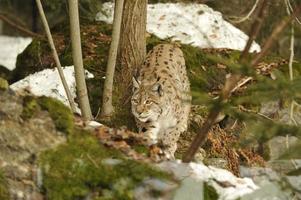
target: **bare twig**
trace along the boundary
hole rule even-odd
[[[250,17],[254,12],[258,4],[259,0],[256,0],[256,1],[253,6],[249,12],[246,16],[242,17],[238,20],[231,20],[231,24],[232,23],[236,24],[241,23],[245,21],[250,18]]]
[[[33,32],[24,27],[20,25],[19,25],[7,17],[3,14],[0,14],[0,20],[1,20],[6,23],[10,26],[18,30],[31,37],[41,37],[41,35]]]
[[[267,11],[268,1],[263,0],[261,4],[260,5],[259,11],[257,16],[251,27],[251,29],[249,35],[249,40],[248,40],[246,45],[241,55],[240,56],[240,61],[245,58],[248,53],[250,49],[252,44],[257,36],[260,30],[263,23],[263,21],[265,17],[265,12]]]
[[[289,69],[289,73],[290,81],[293,81],[294,78],[293,73],[293,69],[294,51],[294,21],[292,21],[291,26],[291,31],[290,48],[290,52],[289,65],[288,63]],[[294,100],[292,100],[290,107],[290,118],[291,122],[297,125],[297,123],[294,117]],[[290,4],[289,0],[285,0],[287,9],[287,14],[290,15],[291,15],[292,8]]]
[[[294,10],[290,2],[290,0],[285,0],[286,6],[287,6],[287,10],[288,14],[291,14],[293,11]],[[296,16],[295,15],[295,19],[298,24],[301,24],[301,23],[300,19]]]
[[[251,65],[253,66],[257,65],[262,58],[263,57],[265,56],[271,47],[274,43],[275,40],[283,30],[289,23],[289,22],[294,18],[290,16],[290,17],[283,19],[273,31],[271,35],[267,40],[264,45],[260,53],[252,60]]]
[[[64,75],[60,61],[54,44],[52,36],[50,30],[45,14],[40,0],[36,0],[37,7],[39,11],[42,22],[48,39],[49,45],[50,45],[54,60],[55,60],[56,66],[64,88],[70,105],[72,111],[76,113],[76,109],[74,101],[70,91]]]
[[[233,93],[238,89],[250,81],[253,80],[253,77],[246,77],[242,79],[238,82],[238,83],[231,91],[231,93]]]

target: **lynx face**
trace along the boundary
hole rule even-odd
[[[133,81],[137,87],[134,88],[134,93],[131,100],[132,106],[132,112],[136,118],[137,119],[142,122],[150,122],[158,120],[159,117],[162,112],[162,107],[160,106],[161,102],[162,95],[161,86],[157,84],[147,86],[143,86],[140,84],[135,80],[133,80]]]

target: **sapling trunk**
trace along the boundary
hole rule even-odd
[[[88,97],[86,84],[84,70],[83,66],[82,53],[81,45],[80,30],[79,18],[78,5],[78,0],[68,0],[69,6],[70,29],[71,40],[72,46],[72,54],[75,72],[75,76],[77,91],[81,112],[83,119],[87,121],[92,119],[92,116]]]
[[[120,33],[121,25],[123,9],[124,0],[115,0],[114,17],[113,26],[112,39],[109,52],[109,57],[107,66],[106,71],[106,77],[104,85],[103,96],[102,106],[101,113],[101,118],[108,118],[112,116],[114,109],[112,103],[113,82],[117,55],[118,45],[119,47]]]
[[[49,44],[50,45],[54,60],[55,60],[56,66],[60,77],[65,91],[70,105],[72,111],[75,112],[76,112],[76,107],[72,96],[66,81],[61,65],[56,49],[54,44],[52,36],[50,30],[45,14],[40,0],[36,0],[37,7],[39,11],[40,16],[46,33]]]

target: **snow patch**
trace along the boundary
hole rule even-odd
[[[70,106],[62,83],[57,69],[45,69],[45,70],[32,74],[19,81],[15,83],[10,86],[14,91],[22,93],[25,89],[26,90],[37,96],[45,96],[52,97],[61,101],[66,105]],[[76,87],[74,70],[74,66],[63,67],[63,70],[67,84],[68,84],[71,94],[75,99],[76,95]],[[94,78],[93,74],[92,74],[86,70],[85,71],[86,78]],[[77,104],[76,106],[77,112],[80,113],[80,110]]]
[[[89,127],[94,128],[98,128],[104,125],[102,125],[102,124],[96,121],[89,121],[85,124]]]
[[[15,69],[16,68],[16,64],[17,56],[24,51],[27,46],[32,42],[32,38],[17,37],[1,36],[0,37],[0,65],[4,66],[6,68],[11,71]]]
[[[147,18],[147,31],[162,39],[168,38],[172,37],[172,41],[180,41],[181,43],[188,44],[202,48],[226,48],[239,50],[243,50],[248,39],[247,35],[223,19],[221,13],[216,11],[204,4],[191,4],[169,3],[163,4],[162,2],[157,4],[149,4],[147,10],[148,15]],[[103,4],[102,11],[96,15],[96,21],[103,21],[107,23],[113,23],[113,18],[114,4],[109,2]],[[250,52],[260,52],[260,46],[254,42],[251,47]]]
[[[260,187],[255,185],[252,179],[246,178],[239,178],[234,175],[230,172],[226,170],[204,165],[203,163],[183,163],[179,160],[175,161],[166,161],[158,164],[159,168],[165,171],[170,172],[174,175],[177,180],[182,180],[188,177],[200,182],[204,181],[207,182],[215,188],[219,196],[219,199],[231,200],[237,199],[241,197],[246,194],[251,193]],[[226,186],[220,186],[224,184]]]

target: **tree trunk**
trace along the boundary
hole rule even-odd
[[[103,96],[101,115],[102,119],[111,117],[113,113],[114,109],[112,103],[112,99],[113,83],[115,68],[117,56],[117,52],[120,38],[120,32],[122,16],[124,0],[115,0],[114,18],[113,25],[112,39],[109,52],[109,57],[106,72],[106,77],[104,85]]]
[[[74,65],[76,84],[77,90],[77,94],[79,99],[79,103],[81,111],[82,116],[84,120],[91,120],[92,116],[88,97],[84,71],[83,65],[82,54],[81,44],[80,33],[79,17],[78,8],[78,0],[68,0],[69,6],[70,28],[71,41],[72,43],[72,54]]]
[[[123,17],[121,26],[120,51],[120,55],[121,67],[119,71],[120,75],[118,76],[120,80],[117,80],[119,85],[118,91],[118,95],[125,104],[129,103],[129,98],[131,94],[130,89],[132,78],[134,72],[143,62],[145,58],[146,52],[146,28],[147,6],[147,0],[125,0],[124,5]]]

